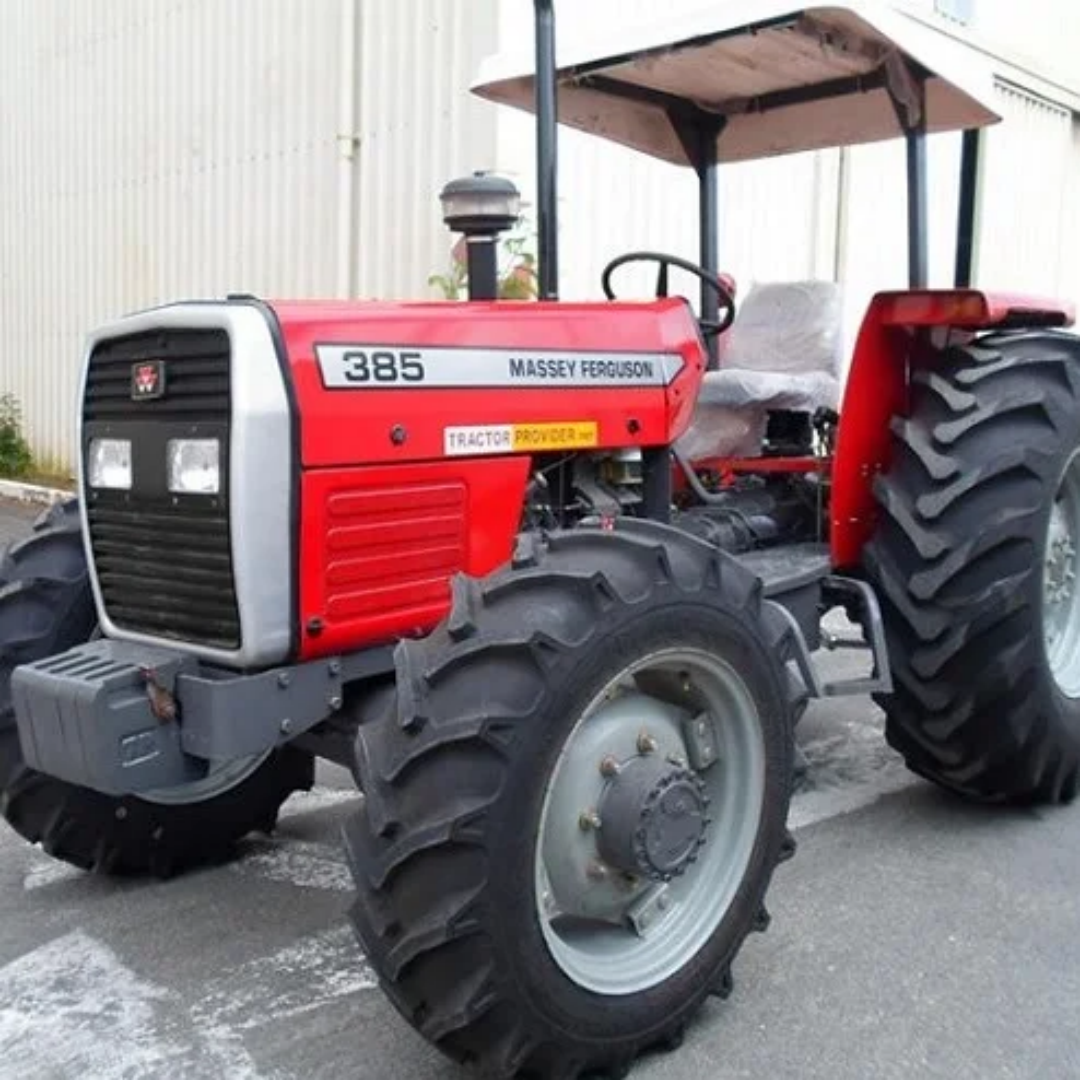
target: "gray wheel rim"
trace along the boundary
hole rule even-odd
[[[1073,454],[1066,467],[1048,519],[1043,572],[1043,620],[1047,660],[1052,675],[1061,692],[1071,698],[1080,698],[1080,596],[1077,589],[1078,553],[1080,546],[1080,451]]]
[[[536,909],[547,948],[563,972],[580,987],[609,996],[640,993],[669,979],[701,952],[731,907],[751,859],[763,811],[766,757],[758,710],[748,686],[732,666],[716,656],[695,649],[673,649],[654,654],[626,668],[598,694],[570,733],[548,783],[538,831],[535,864]],[[708,795],[707,826],[695,861],[668,882],[648,881],[608,867],[598,855],[597,838],[604,825],[594,809],[603,802],[606,780],[600,765],[606,761],[629,762],[642,754],[643,738],[651,753],[692,770]],[[716,752],[715,761],[700,766],[700,748],[689,731],[705,732]]]

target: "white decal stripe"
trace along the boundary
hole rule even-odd
[[[411,348],[406,346],[322,344],[314,347],[325,387],[341,389],[492,387],[556,387],[667,386],[685,366],[680,354],[450,348]]]
[[[444,453],[449,456],[508,453],[513,451],[513,430],[511,425],[488,425],[467,427],[447,427],[444,431]]]

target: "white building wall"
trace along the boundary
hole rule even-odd
[[[428,276],[446,271],[453,240],[442,223],[438,195],[445,182],[479,168],[493,167],[496,124],[493,107],[467,92],[482,59],[497,49],[497,11],[494,0],[360,0],[360,52],[357,76],[357,220],[352,233],[354,274],[352,295],[410,298],[426,295]]]
[[[1080,184],[1080,164],[1074,150],[1074,118],[1070,111],[1016,87],[1003,83],[998,90],[998,102],[1005,122],[986,132],[985,177],[981,237],[978,249],[977,281],[985,286],[1010,291],[1027,291],[1050,296],[1065,293],[1074,301],[1080,300],[1069,258],[1080,244],[1073,207]]]
[[[974,0],[972,23],[976,30],[991,42],[1009,51],[1018,61],[1029,65],[1051,78],[1062,78],[1077,82],[1076,59],[1080,44],[1080,5],[1073,0],[1026,0],[1021,4],[1013,0]]]
[[[91,328],[124,312],[176,299],[250,292],[266,297],[424,296],[428,275],[442,269],[450,239],[439,219],[438,193],[445,180],[493,159],[495,117],[465,91],[482,56],[495,49],[495,0],[111,0],[94,3],[65,0],[4,0],[0,41],[0,327],[0,391],[14,391],[23,403],[29,436],[40,464],[60,470],[73,461],[76,382],[83,339]]]
[[[843,150],[844,170],[843,218],[839,238],[838,279],[844,284],[845,308],[845,337],[849,353],[869,302],[877,291],[906,288],[908,283],[908,251],[905,142],[898,140]],[[948,287],[953,283],[955,268],[955,243],[959,196],[960,136],[949,134],[928,138],[929,244],[929,280],[932,287]]]
[[[1074,196],[1080,191],[1080,117],[1074,114],[1072,120],[1070,166],[1066,190],[1066,206],[1063,224],[1064,236],[1062,244],[1064,255],[1062,270],[1064,284],[1062,294],[1072,300],[1080,312],[1080,199]]]
[[[77,363],[88,329],[124,311],[178,298],[248,291],[268,296],[426,296],[428,275],[446,269],[451,241],[439,219],[438,192],[445,181],[479,166],[511,174],[533,202],[533,122],[523,115],[482,102],[466,93],[481,57],[498,46],[531,39],[531,0],[107,0],[4,0],[0,45],[0,323],[4,330],[0,390],[14,390],[23,402],[35,451],[46,467],[71,463]],[[725,168],[721,183],[721,257],[744,291],[755,280],[838,277],[845,283],[849,340],[873,291],[906,282],[903,147],[896,143]],[[1045,72],[1030,77],[1039,94],[1020,90],[1025,70],[1002,62],[1004,125],[990,133],[978,280],[989,286],[1059,293],[1080,302],[1080,130],[1071,111],[1079,103]],[[697,257],[697,190],[692,174],[573,132],[563,132],[560,144],[561,246],[564,296],[598,297],[603,263],[634,247]],[[1080,6],[1069,0],[1031,0],[1022,11],[999,0],[976,0],[976,36],[1003,51],[1043,20],[1027,47],[1071,61],[1080,35]],[[959,139],[950,135],[931,141],[932,281],[951,281]],[[573,0],[558,7],[563,37],[656,15],[656,0]],[[628,295],[648,295],[653,277],[642,272],[617,282]],[[703,0],[665,0],[664,11],[701,6]],[[934,0],[909,0],[926,11]]]
[[[178,298],[242,291],[312,295],[333,293],[335,231],[338,0],[181,0],[168,4],[133,0],[78,4],[65,0],[5,0],[0,45],[0,183],[3,229],[0,323],[3,327],[0,387],[19,394],[38,461],[55,468],[72,462],[76,379],[83,339],[91,327],[132,309]]]

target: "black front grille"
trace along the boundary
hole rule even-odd
[[[130,335],[100,343],[91,354],[84,405],[84,421],[114,421],[118,419],[228,421],[230,404],[229,359],[230,355],[228,334],[221,330],[168,330]],[[136,401],[131,396],[132,367],[145,360],[163,360],[166,374],[165,393],[162,398]]]
[[[88,518],[96,571],[106,611],[116,626],[154,636],[230,649],[240,646],[240,622],[234,587],[228,517],[224,511],[196,507],[190,499],[183,508],[167,506],[124,505],[119,499],[102,496],[89,503]]]
[[[133,476],[131,491],[87,491],[90,543],[105,611],[118,628],[150,636],[232,650],[241,647],[241,630],[233,567],[229,520],[228,468],[230,457],[230,343],[225,331],[177,329],[130,335],[101,342],[91,353],[83,407],[84,455],[94,437],[131,439]],[[218,438],[223,489],[215,495],[176,495],[168,491],[167,444],[173,438]],[[165,395],[151,400],[132,400],[132,369],[145,361],[161,361],[165,370]]]

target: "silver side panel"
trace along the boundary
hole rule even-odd
[[[235,579],[241,627],[241,649],[228,651],[195,644],[185,647],[193,655],[229,667],[261,667],[281,662],[289,651],[291,636],[292,543],[290,513],[290,486],[294,467],[288,401],[270,329],[264,314],[254,306],[218,303],[174,305],[135,314],[97,330],[88,340],[80,385],[78,440],[78,474],[84,541],[101,628],[106,637],[176,648],[178,642],[125,631],[115,626],[106,615],[89,541],[83,447],[82,410],[90,353],[100,341],[137,332],[162,329],[224,329],[231,340],[231,390],[230,523]]]

